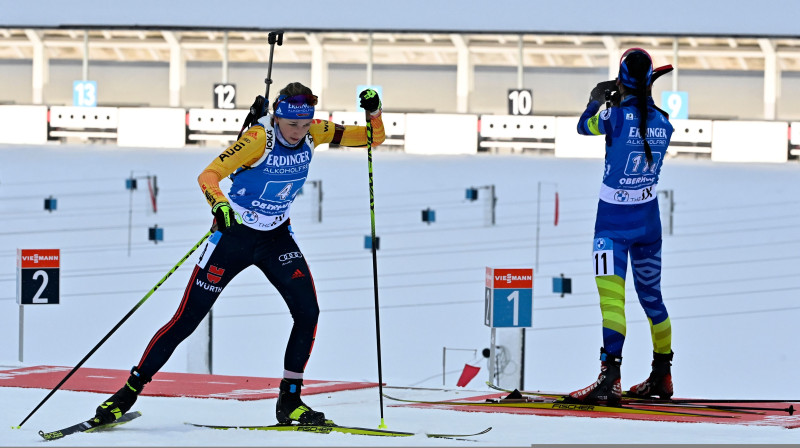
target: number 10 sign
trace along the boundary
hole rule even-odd
[[[503,327],[531,327],[533,310],[533,269],[528,268],[508,269],[496,269],[487,267],[485,285],[485,309],[484,324],[492,328]]]

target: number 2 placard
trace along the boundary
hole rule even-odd
[[[59,304],[59,285],[60,249],[18,249],[17,294],[17,302],[21,305],[48,304]]]

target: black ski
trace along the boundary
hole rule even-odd
[[[344,426],[334,424],[324,425],[302,425],[294,424],[254,426],[239,426],[211,425],[186,423],[196,427],[227,430],[232,429],[237,429],[267,431],[287,431],[306,432],[319,434],[342,433],[358,435],[392,437],[406,437],[419,435],[421,434],[401,431]],[[424,435],[430,438],[461,439],[484,434],[490,431],[493,427],[489,427],[479,432],[467,434],[424,433]]]
[[[137,411],[132,412],[128,412],[113,422],[105,424],[98,425],[91,419],[56,431],[48,432],[39,431],[39,435],[47,441],[59,439],[71,434],[82,432],[91,432],[98,431],[114,427],[128,422],[141,416],[141,412]]]
[[[800,399],[732,399],[728,398],[722,399],[698,398],[676,398],[666,399],[644,398],[633,396],[624,390],[622,395],[623,403],[625,400],[636,401],[660,402],[669,403],[785,403],[800,403]],[[554,398],[566,396],[567,394],[553,392],[535,391],[523,391],[519,392],[524,395],[533,395],[545,397],[550,397]],[[502,388],[493,384],[489,381],[486,381],[487,386],[496,390],[510,393],[512,390]]]
[[[545,399],[519,398],[488,399],[482,402],[478,401],[436,401],[405,399],[398,398],[383,394],[384,397],[395,401],[418,404],[453,406],[468,408],[493,407],[540,409],[545,409],[567,411],[579,411],[624,414],[662,415],[669,416],[707,417],[711,415],[692,412],[686,412],[686,410],[655,409],[632,405],[613,406],[592,404],[570,403],[558,401],[547,397]],[[724,415],[718,417],[725,418],[733,417]]]
[[[800,401],[796,400],[750,399],[690,399],[686,398],[672,399],[661,399],[631,396],[624,391],[621,400],[621,405],[640,405],[661,407],[695,409],[706,409],[736,413],[785,412],[792,416],[796,410],[792,404],[785,408],[761,407],[753,404],[766,403],[796,403]],[[534,391],[513,391],[499,387],[487,380],[486,384],[493,389],[521,396],[546,398],[556,401],[567,401],[567,395],[558,393]]]

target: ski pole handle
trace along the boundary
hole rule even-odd
[[[264,98],[266,98],[261,112],[261,116],[264,116],[269,107],[269,94],[270,86],[272,83],[271,75],[273,59],[274,47],[276,45],[281,46],[283,42],[283,31],[273,31],[268,34],[268,42],[270,46],[270,52],[269,57],[267,78],[265,78],[266,89]]]
[[[273,31],[268,34],[268,42],[271,46],[272,45],[277,43],[277,45],[281,46],[283,42],[283,31]]]

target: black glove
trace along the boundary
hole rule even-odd
[[[242,223],[241,217],[233,210],[228,202],[218,202],[212,209],[212,213],[215,218],[216,230],[223,232],[233,227]]]
[[[598,83],[592,90],[590,94],[590,101],[597,101],[603,104],[607,101],[611,101],[613,103],[618,103],[619,92],[616,84],[616,80],[609,80]],[[606,92],[608,92],[608,97],[606,93]]]
[[[360,104],[361,107],[372,114],[373,114],[382,108],[382,105],[378,94],[376,90],[370,89],[365,89],[360,93],[359,98],[361,99]]]
[[[258,95],[254,101],[253,105],[251,105],[249,113],[253,115],[255,122],[260,118],[265,115],[266,111],[264,105],[266,100],[262,95]]]

